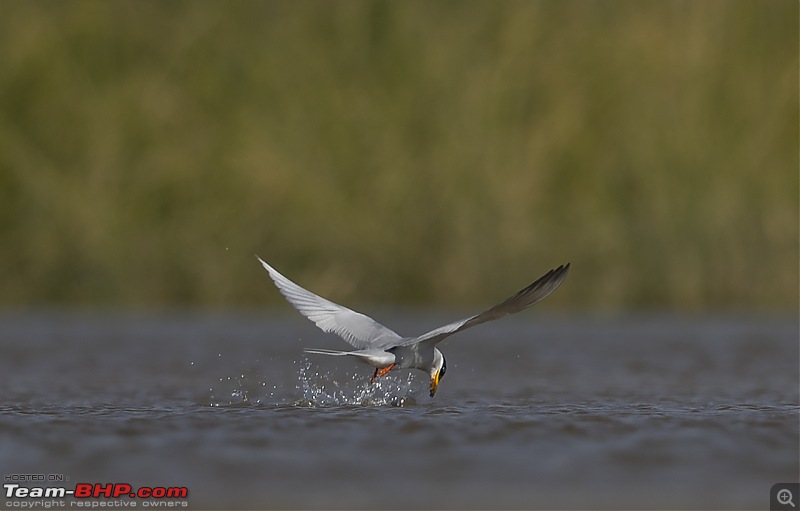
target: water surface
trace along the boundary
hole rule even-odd
[[[302,347],[343,348],[345,343],[295,316],[182,314],[165,316],[29,313],[0,316],[0,381],[4,395],[0,405],[0,462],[3,474],[61,474],[75,482],[189,487],[189,508],[370,509],[711,508],[766,509],[771,484],[799,480],[798,329],[797,319],[712,317],[544,318],[534,313],[474,328],[442,344],[449,368],[434,400],[427,397],[427,378],[422,372],[393,371],[376,385],[368,385],[371,369],[354,361],[301,354]],[[416,333],[457,318],[458,314],[388,314],[379,318],[402,334]]]

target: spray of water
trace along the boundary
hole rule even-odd
[[[363,372],[355,372],[342,379],[338,379],[329,373],[321,373],[313,369],[312,364],[306,359],[300,364],[298,389],[302,395],[302,399],[296,402],[296,406],[319,407],[344,406],[407,406],[416,404],[419,391],[415,382],[413,372],[399,372],[395,375],[389,374],[377,380],[373,383],[369,383],[369,376]]]
[[[234,375],[225,377],[220,377],[214,387],[210,388],[208,398],[210,406],[256,406],[276,403],[279,387],[268,382],[268,378],[256,369],[250,369]]]
[[[411,371],[396,370],[370,384],[369,371],[355,371],[345,375],[322,372],[307,358],[294,362],[297,367],[297,382],[293,392],[281,386],[270,383],[271,379],[257,368],[244,369],[238,374],[219,378],[217,383],[209,391],[208,402],[210,406],[236,407],[265,406],[334,407],[343,406],[409,406],[417,403],[417,398],[423,390]]]

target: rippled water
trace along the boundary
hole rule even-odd
[[[368,385],[372,369],[349,360],[302,355],[302,347],[342,348],[346,345],[296,316],[199,315],[157,316],[40,314],[0,315],[0,381],[3,391],[0,420],[0,463],[4,475],[55,474],[76,482],[188,487],[190,508],[458,509],[535,508],[766,508],[772,483],[798,481],[800,410],[798,403],[798,324],[796,319],[641,317],[612,319],[566,318],[547,320],[534,313],[471,329],[441,345],[449,366],[435,399],[427,397],[427,376],[420,372],[394,371],[374,385]],[[405,314],[379,318],[401,333],[417,333],[460,316]]]

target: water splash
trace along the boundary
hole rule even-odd
[[[258,366],[241,369],[236,374],[221,377],[209,390],[207,405],[214,407],[249,407],[272,406],[325,407],[350,406],[410,406],[417,403],[417,397],[425,390],[411,371],[396,370],[372,383],[369,382],[370,371],[356,370],[344,376],[322,371],[306,358],[293,362],[297,368],[297,381],[294,391],[281,384],[273,384],[274,376],[266,375]]]
[[[352,373],[344,380],[339,382],[334,375],[314,370],[310,361],[305,358],[299,369],[299,382],[297,388],[304,396],[294,405],[309,407],[358,406],[395,406],[399,407],[413,405],[417,403],[416,397],[420,391],[414,380],[413,372],[399,372],[387,375],[377,380],[373,383],[369,383],[369,376],[362,371]]]
[[[208,404],[213,407],[222,406],[257,406],[265,404],[273,404],[279,386],[267,383],[267,378],[256,368],[245,370],[238,374],[232,376],[220,377],[216,385],[209,389]]]

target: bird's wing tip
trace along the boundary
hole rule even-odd
[[[267,263],[261,258],[257,255],[254,256],[257,258],[257,259],[266,270],[271,273],[274,269]]]

